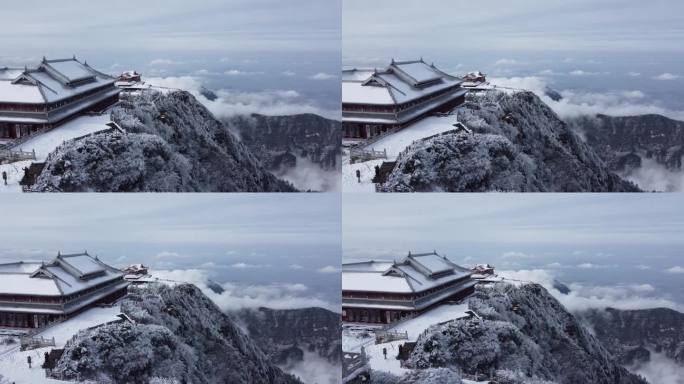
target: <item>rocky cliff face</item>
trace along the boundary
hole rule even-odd
[[[631,166],[639,166],[642,158],[652,158],[669,169],[681,170],[682,166],[682,156],[684,156],[684,122],[674,120],[658,115],[650,115],[615,117],[603,115],[577,118],[569,121],[570,125],[585,137],[587,143],[595,149],[597,154],[604,158],[610,168],[618,171],[622,171]]]
[[[615,117],[598,115],[577,118],[569,120],[570,126],[585,138],[586,142],[601,156],[611,170],[627,177],[637,174],[640,169],[654,163],[662,166],[666,171],[682,173],[682,158],[684,154],[684,122],[674,120],[658,115],[650,115]],[[679,185],[664,185],[665,190],[678,190]]]
[[[418,141],[408,147],[399,155],[395,168],[381,189],[385,191],[511,191],[598,192],[639,191],[636,186],[612,173],[596,153],[545,104],[532,92],[517,92],[510,95],[496,90],[476,95],[469,95],[458,117],[473,133],[458,132],[454,131]]]
[[[315,353],[332,364],[339,365],[341,361],[341,336],[340,315],[322,308],[313,308],[282,310],[276,310],[265,308],[243,310],[234,314],[245,329],[252,340],[261,347],[273,363],[281,365],[292,361],[297,362],[303,361],[305,352]]]
[[[288,116],[268,116],[253,114],[249,116],[237,116],[226,120],[227,125],[238,134],[242,142],[256,153],[270,169],[277,169],[286,164],[290,158],[287,154],[306,159],[326,170],[339,170],[340,166],[341,146],[341,125],[339,121],[331,120],[312,114],[304,114]]]
[[[604,310],[594,309],[580,313],[579,317],[589,325],[598,339],[625,365],[632,365],[650,361],[650,350],[664,354],[684,368],[684,314],[665,308],[661,308],[637,310],[621,310],[610,308]]]
[[[253,114],[248,116],[238,116],[224,120],[225,124],[231,128],[245,145],[260,159],[267,169],[273,172],[277,175],[286,177],[299,168],[317,168],[317,172],[327,172],[333,177],[339,178],[341,170],[341,125],[339,121],[331,120],[312,114],[304,114],[288,116],[268,116]],[[300,184],[300,188],[306,187]]]
[[[180,192],[251,192],[294,191],[292,185],[276,177],[262,166],[260,162],[247,147],[238,141],[229,130],[190,94],[182,91],[160,92],[149,90],[139,95],[129,96],[113,109],[111,118],[127,132],[108,132],[66,142],[48,156],[45,167],[32,190],[74,192],[86,191],[117,192],[157,191]]]
[[[484,375],[496,377],[498,382],[515,383],[535,383],[550,382],[568,384],[598,383],[645,384],[644,380],[626,370],[581,323],[541,286],[536,284],[527,284],[517,287],[503,282],[486,286],[478,286],[475,295],[468,299],[469,307],[481,317],[456,320],[440,325],[431,326],[420,338],[405,365],[414,369],[447,368],[461,372],[465,375]]]
[[[200,383],[295,384],[301,382],[282,371],[271,363],[266,356],[240,328],[193,285],[185,284],[172,287],[153,283],[150,287],[133,289],[122,303],[122,312],[129,316],[134,322],[113,323],[81,331],[68,342],[55,371],[66,379],[87,379],[102,383]]]

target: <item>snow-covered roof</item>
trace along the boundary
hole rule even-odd
[[[342,267],[342,291],[386,292],[391,293],[409,293],[425,291],[443,284],[470,277],[472,273],[469,269],[461,267],[435,252],[420,254],[409,254],[399,261],[392,262],[384,261],[372,261],[356,263],[345,263]]]
[[[412,293],[413,291],[406,278],[399,276],[393,276],[385,275],[381,272],[343,272],[342,281],[343,290],[352,291],[383,292],[406,293]]]
[[[432,64],[428,64],[421,60],[398,62],[392,61],[390,65],[381,70],[375,69],[350,69],[342,71],[342,103],[357,104],[389,105],[402,104],[460,84],[462,80],[457,77],[449,75],[439,69]]]
[[[345,103],[370,104],[394,104],[394,101],[387,87],[367,86],[360,82],[342,82],[342,102]]]
[[[16,103],[37,104],[54,102],[68,98],[108,84],[113,84],[115,79],[90,67],[85,63],[80,62],[75,58],[70,59],[52,60],[44,59],[37,68],[23,70],[6,68],[0,69],[0,102],[9,103]]]
[[[0,80],[13,80],[23,73],[24,69],[20,68],[14,68],[2,67],[4,68],[0,68]]]
[[[123,276],[122,272],[106,264],[86,252],[79,254],[65,255],[59,254],[51,261],[47,263],[41,262],[0,264],[0,294],[44,296],[64,296],[76,293],[113,280],[119,279]]]

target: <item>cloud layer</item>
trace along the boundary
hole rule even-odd
[[[542,269],[534,269],[530,270],[517,270],[499,271],[500,275],[512,280],[534,282],[542,285],[570,311],[581,311],[594,308],[599,309],[610,307],[620,309],[640,309],[665,307],[684,312],[684,305],[665,298],[654,296],[655,289],[652,285],[640,283],[605,286],[574,282],[567,285],[572,290],[567,294],[562,294],[555,286],[556,277],[553,271]]]
[[[639,90],[620,90],[600,92],[594,92],[568,89],[560,91],[562,99],[555,101],[546,95],[546,91],[551,85],[544,76],[527,76],[525,77],[497,77],[489,79],[492,83],[499,86],[532,91],[536,94],[560,116],[564,118],[586,115],[604,114],[615,116],[629,116],[645,114],[660,114],[678,120],[684,120],[684,111],[671,110],[655,103],[645,94]],[[581,75],[587,76],[586,72],[581,71]]]
[[[163,279],[194,284],[224,311],[233,311],[246,308],[254,308],[265,307],[275,309],[289,309],[315,307],[321,307],[336,312],[340,311],[339,306],[331,303],[320,297],[303,284],[274,283],[267,285],[260,285],[240,284],[229,282],[218,284],[224,289],[224,293],[217,293],[208,286],[210,275],[207,270],[197,269],[180,270],[167,270],[153,271],[153,276]]]
[[[268,115],[288,115],[306,113],[311,113],[334,119],[339,119],[339,111],[326,110],[315,105],[313,101],[307,100],[294,90],[267,90],[256,92],[223,89],[214,91],[218,98],[214,100],[207,99],[201,92],[204,86],[203,80],[199,77],[193,76],[181,76],[177,77],[157,77],[146,79],[147,83],[158,86],[186,90],[190,92],[218,118],[225,118],[237,115],[248,115],[254,113]]]

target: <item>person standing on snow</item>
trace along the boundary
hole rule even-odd
[[[4,182],[4,184],[7,185],[7,174],[5,170],[4,172],[3,170],[2,175]]]
[[[357,169],[356,172],[356,174],[358,181],[359,184],[361,182],[360,178],[361,174],[360,170]]]
[[[27,362],[30,369],[31,369],[31,365],[32,361],[31,360],[31,356],[27,356]]]

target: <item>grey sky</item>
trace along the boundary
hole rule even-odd
[[[645,2],[638,0],[608,0],[599,2],[590,0],[533,0],[527,1],[485,0],[476,2],[461,0],[426,0],[418,2],[374,1],[371,6],[364,0],[344,0],[343,5],[343,57],[412,56],[433,56],[445,53],[467,55],[480,51],[514,52],[579,51],[620,51],[624,52],[675,51],[682,54],[684,3],[674,0],[658,0]]]
[[[0,262],[23,260],[49,260],[58,250],[69,253],[87,250],[113,265],[120,266],[141,262],[159,269],[204,269],[216,281],[244,284],[272,284],[276,283],[303,284],[327,296],[329,302],[339,298],[339,275],[332,273],[317,272],[327,266],[338,267],[340,259],[340,227],[339,194],[87,194],[3,196],[0,206]]]
[[[209,0],[197,1],[173,0],[152,0],[148,1],[122,0],[103,2],[76,0],[57,2],[41,0],[4,3],[2,37],[4,55],[34,55],[36,51],[48,54],[61,54],[85,50],[125,51],[135,54],[158,51],[187,51],[252,52],[256,51],[305,52],[336,51],[339,38],[339,9],[335,9],[335,1],[296,0],[284,2],[269,0]]]
[[[549,248],[572,245],[579,247],[611,245],[621,246],[642,245],[668,246],[677,251],[684,245],[684,196],[677,194],[645,195],[507,194],[431,194],[406,196],[399,194],[378,198],[344,196],[343,225],[346,248],[374,248],[381,244],[413,250],[434,243],[476,244],[482,248],[497,243],[512,245],[544,245]]]

